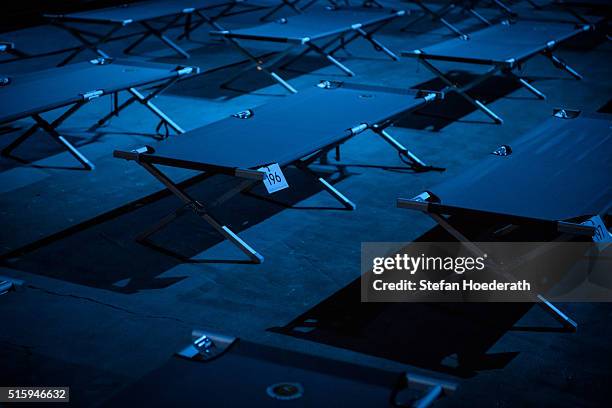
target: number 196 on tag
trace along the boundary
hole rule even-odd
[[[275,163],[268,166],[260,168],[257,170],[264,172],[265,176],[263,182],[269,194],[289,187],[284,175],[279,165]]]

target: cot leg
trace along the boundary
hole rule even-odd
[[[450,4],[441,8],[441,9],[435,11],[427,6],[419,0],[414,0],[415,3],[427,14],[431,16],[434,21],[438,21],[441,23],[456,35],[460,37],[467,38],[467,35],[460,30],[444,18],[443,15],[447,14],[450,9],[454,8],[454,4]],[[415,20],[402,28],[402,31],[404,31],[409,27],[421,19]]]
[[[563,70],[567,72],[577,80],[582,80],[584,77],[571,67],[564,61],[555,55],[551,52],[546,52],[544,55],[549,58],[552,62],[554,66],[561,70]]]
[[[210,215],[204,205],[190,197],[187,193],[180,189],[177,185],[158,169],[151,164],[141,161],[140,160],[139,164],[161,182],[189,208],[204,221],[211,226],[221,235],[233,244],[249,258],[250,262],[258,264],[263,262],[264,258],[226,226],[221,224]],[[173,213],[164,219],[166,225],[173,220],[170,219],[176,215]]]
[[[215,21],[223,16],[233,8],[234,8],[235,4],[230,4],[215,16],[209,17],[197,10],[191,13],[187,14],[186,19],[185,25],[184,32],[177,37],[177,40],[180,40],[184,38],[191,39],[191,33],[205,23],[208,24],[215,29],[221,31],[225,29]],[[194,14],[199,17],[200,20],[194,24],[191,19],[193,19],[192,14]]]
[[[146,97],[134,88],[129,88],[128,90],[138,101],[149,109],[152,113],[160,118],[160,120],[164,122],[179,134],[185,133],[185,131],[167,115],[149,100],[155,95],[153,94],[147,95]]]
[[[397,150],[402,160],[403,161],[408,164],[416,170],[420,171],[433,170],[443,171],[444,169],[427,165],[427,164],[410,151],[404,146],[396,139],[387,132],[385,128],[376,125],[371,128],[373,132],[382,138],[386,142],[396,150]]]
[[[139,23],[148,30],[151,34],[155,36],[180,55],[187,59],[191,56],[184,50],[163,34],[164,29],[160,30],[156,29],[146,22]],[[174,19],[172,23],[173,23],[179,18]],[[170,23],[167,25],[171,25]]]
[[[546,95],[544,94],[524,79],[519,77],[518,79],[521,84],[529,91],[534,94],[537,98],[544,100],[546,99]]]
[[[355,31],[361,35],[365,39],[371,43],[377,51],[381,51],[391,58],[392,60],[397,61],[399,60],[399,57],[372,36],[372,33],[368,33],[361,28],[357,28]]]
[[[355,75],[350,69],[341,63],[330,54],[326,52],[321,48],[309,42],[307,44],[308,47],[325,58],[329,61],[336,66],[347,75],[351,77]]]
[[[325,190],[344,206],[347,210],[356,210],[356,205],[333,186],[323,178],[318,178],[318,182],[322,185]]]
[[[341,204],[348,210],[356,210],[356,205],[338,190],[323,178],[318,176],[310,169],[306,163],[300,162],[295,163],[297,168],[316,179],[318,183],[320,183],[325,190]]]
[[[469,8],[468,10],[470,14],[471,14],[479,20],[485,24],[489,26],[493,24],[487,19],[479,13],[474,9],[473,8]]]
[[[87,170],[93,170],[95,167],[84,155],[67,140],[56,131],[54,127],[37,114],[33,114],[32,117],[42,129],[43,129],[59,143],[64,146],[73,157],[82,164],[83,167]]]
[[[577,330],[578,324],[572,319],[559,309],[542,295],[537,295],[537,299],[539,300],[538,305],[541,307],[560,323],[563,327],[572,332],[576,332]]]
[[[303,13],[302,9],[298,6],[299,0],[293,0],[295,1],[287,0],[282,0],[282,2],[260,18],[260,21],[265,21],[273,15],[282,9],[287,7],[293,10],[297,14],[301,14]]]
[[[110,58],[110,56],[98,47],[103,44],[111,38],[114,33],[123,27],[122,25],[116,25],[110,30],[106,34],[100,35],[88,32],[87,35],[97,38],[95,41],[91,41],[85,38],[86,33],[62,23],[56,22],[53,24],[65,30],[81,42],[82,45],[76,49],[56,66],[64,66],[82,52],[87,49],[89,49],[94,52],[99,56],[103,58]]]
[[[36,114],[30,115],[35,122],[36,123],[32,126],[15,140],[2,150],[1,155],[10,156],[11,152],[24,142],[28,138],[33,135],[39,127],[45,131],[59,143],[66,148],[66,150],[82,164],[85,169],[92,170],[96,167],[70,143],[56,131],[56,128],[85,104],[87,102],[83,101],[75,104],[50,123],[43,119],[40,115]]]
[[[239,42],[231,38],[226,37],[235,48],[249,59],[251,63],[244,67],[240,72],[224,82],[219,86],[226,87],[244,73],[255,67],[257,71],[264,72],[270,76],[282,86],[291,93],[297,93],[297,90],[276,73],[268,68],[274,66],[286,57],[290,51],[294,49],[294,45],[289,46],[288,48],[278,54],[273,58],[266,62],[265,62],[260,58],[255,56],[243,47],[241,46]]]
[[[480,101],[468,95],[467,90],[486,80],[501,69],[498,67],[494,67],[474,81],[460,88],[442,72],[428,61],[426,60],[426,56],[422,56],[418,59],[425,67],[440,78],[447,86],[443,92],[448,92],[452,91],[456,92],[469,102],[478,108],[497,124],[503,124],[503,120]]]
[[[517,16],[515,12],[509,8],[506,4],[499,0],[492,0],[492,3],[498,7],[504,13],[508,16],[513,18]]]

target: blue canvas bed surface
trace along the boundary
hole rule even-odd
[[[382,10],[352,7],[347,8],[311,10],[305,13],[257,26],[229,31],[212,31],[210,35],[221,35],[236,38],[281,42],[301,42],[307,39],[314,40],[340,34],[340,33],[350,31],[356,23],[365,26],[378,23],[397,17],[399,13]]]
[[[155,163],[198,169],[198,163],[233,168],[246,168],[255,169],[268,164],[277,163],[285,165],[348,137],[349,129],[364,124],[375,124],[426,104],[424,98],[417,98],[414,91],[344,84],[336,89],[322,89],[315,86],[298,94],[252,109],[252,116],[248,119],[240,119],[233,116],[200,128],[192,130],[178,137],[156,145],[154,154],[146,154],[146,160]]]
[[[55,68],[18,75],[9,76],[11,82],[6,86],[0,87],[0,123],[7,123],[37,113],[43,112],[83,100],[83,94],[91,91],[102,90],[105,94],[133,87],[137,87],[171,78],[176,75],[176,66],[167,64],[148,63],[124,60],[115,60],[111,63],[102,65],[86,62],[68,65],[60,68]]]
[[[599,214],[603,211],[609,211],[612,204],[612,115],[592,114],[569,120],[551,118],[510,145],[513,153],[505,157],[491,155],[468,171],[429,190],[440,199],[442,205],[506,215],[553,221],[560,221]]]
[[[511,24],[498,24],[470,34],[467,40],[456,38],[424,48],[425,57],[437,57],[448,60],[469,60],[479,63],[503,63],[512,59],[520,61],[546,49],[549,42],[554,41],[558,43],[566,40],[589,28],[584,25],[577,25],[569,23],[541,22],[522,21]],[[406,56],[415,56],[414,51],[402,53]]]
[[[66,19],[78,21],[104,22],[117,23],[145,21],[168,16],[176,15],[181,13],[186,9],[193,8],[197,10],[219,6],[238,2],[239,0],[154,0],[131,3],[119,6],[73,13],[62,15]]]

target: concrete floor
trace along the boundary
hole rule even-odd
[[[535,57],[524,68],[524,72],[549,98],[538,100],[509,80],[494,77],[476,91],[506,122],[497,126],[455,97],[402,119],[390,132],[427,162],[447,168],[445,172],[414,173],[406,170],[394,151],[370,133],[358,136],[344,146],[342,161],[348,171],[341,179],[332,174],[336,187],[358,204],[356,212],[337,210],[337,203],[294,171],[286,171],[291,189],[274,196],[281,204],[241,195],[214,213],[267,258],[263,265],[183,262],[192,259],[239,256],[233,247],[189,215],[154,237],[163,252],[134,242],[134,236],[180,204],[155,180],[133,164],[112,158],[111,150],[160,143],[153,135],[156,122],[149,112],[136,105],[95,133],[87,130],[110,106],[107,98],[92,102],[60,128],[96,165],[95,172],[75,170],[73,160],[42,132],[17,151],[21,161],[0,157],[0,275],[24,280],[23,290],[0,297],[0,345],[0,384],[71,384],[73,402],[91,407],[160,365],[189,340],[191,328],[207,328],[275,346],[382,368],[408,370],[460,381],[460,389],[453,397],[439,401],[436,406],[603,406],[612,380],[610,335],[612,307],[606,304],[569,304],[563,306],[580,325],[578,333],[562,333],[539,308],[528,305],[473,305],[359,304],[360,244],[365,241],[408,241],[418,239],[447,239],[427,217],[394,208],[397,196],[410,197],[440,181],[460,173],[501,144],[509,143],[550,115],[554,106],[596,111],[609,101],[612,88],[610,69],[612,46],[597,32],[568,42],[557,53],[586,77],[579,82],[553,67],[545,58]],[[177,84],[155,102],[188,130],[241,111],[288,95],[256,72],[245,76],[235,85],[244,91],[221,90],[217,84],[240,68],[241,57],[230,48],[207,37],[204,28],[183,44],[193,54],[189,64],[202,66],[204,74]],[[343,60],[357,73],[354,82],[413,88],[440,88],[439,82],[412,60],[391,61],[357,41]],[[55,51],[75,45],[71,38],[52,26],[40,26],[1,35],[29,53],[45,55],[0,65],[0,71],[8,74],[51,67],[66,55]],[[444,28],[426,21],[406,32],[399,30],[407,20],[393,22],[378,37],[394,51],[413,49],[452,38]],[[295,87],[302,90],[324,79],[344,79],[335,68],[315,58],[307,58],[285,73]],[[169,173],[204,203],[232,182],[222,177],[201,181],[191,171],[173,170]],[[153,41],[146,41],[131,59],[185,64]],[[256,24],[258,13],[239,14],[222,22],[230,28]],[[20,122],[1,131],[0,147],[5,146],[29,124]],[[557,12],[535,12],[522,3],[515,6],[523,17],[561,19]],[[457,24],[468,32],[481,27],[473,20],[459,14]],[[307,317],[319,322],[313,330],[297,330]],[[121,51],[124,40],[109,44],[110,53]],[[456,72],[467,79],[478,67]],[[274,50],[255,43],[253,49],[264,53]],[[497,12],[485,8],[484,15],[495,18]],[[465,69],[448,63],[445,70]]]

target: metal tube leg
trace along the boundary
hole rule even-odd
[[[146,22],[141,22],[141,25],[147,29],[150,33],[158,38],[168,46],[180,55],[187,59],[190,58],[190,54],[188,53],[163,34],[162,31],[158,30],[154,28]]]
[[[537,299],[539,300],[538,305],[543,308],[546,312],[550,313],[553,317],[567,329],[573,332],[577,331],[578,324],[549,301],[545,297],[541,295],[537,295]]]
[[[533,86],[524,79],[522,78],[518,78],[519,82],[529,91],[534,94],[534,95],[540,99],[544,100],[546,99],[546,95]]]
[[[318,182],[322,184],[323,188],[328,192],[348,210],[356,210],[356,205],[345,196],[329,183],[324,179],[319,177]]]
[[[420,168],[424,168],[429,167],[425,163],[412,153],[398,141],[385,131],[387,130],[375,126],[372,130],[395,149],[399,152],[400,155],[404,155],[415,167]]]
[[[201,214],[200,216],[209,224],[214,228],[225,238],[231,242],[256,264],[260,264],[264,261],[264,257],[256,251],[229,228],[227,226],[219,224],[214,218],[207,214]]]
[[[150,32],[146,32],[139,38],[128,46],[122,51],[126,54],[130,53],[134,48],[140,44],[146,39],[152,35],[152,33]]]
[[[82,164],[85,169],[89,170],[93,170],[95,167],[93,163],[92,163],[81,153],[68,141],[62,136],[47,122],[43,119],[37,114],[32,116],[39,126],[42,128],[56,140],[65,147],[72,156]]]
[[[314,51],[321,55],[329,61],[336,66],[347,75],[352,77],[356,75],[347,67],[334,58],[333,56],[326,52],[322,49],[314,44],[310,43],[307,43],[307,46]]]
[[[190,197],[187,193],[182,190],[170,179],[152,164],[140,161],[139,164],[162,183],[174,194],[190,208],[193,212],[210,225],[225,238],[231,242],[245,254],[246,254],[253,263],[262,263],[264,258],[241,239],[230,229],[216,221],[211,215],[206,212],[206,208],[199,202]]]
[[[475,17],[482,22],[487,25],[492,25],[492,23],[487,19],[479,13],[474,9],[473,8],[469,8],[468,11]]]
[[[559,69],[564,70],[574,77],[575,79],[582,80],[583,78],[584,77],[572,68],[564,61],[559,58],[550,52],[547,53],[544,54],[552,61],[552,63]]]
[[[134,88],[129,88],[128,90],[138,101],[144,105],[164,122],[178,133],[181,134],[185,133],[185,131],[147,98]]]
[[[484,81],[491,76],[498,72],[499,68],[495,67],[490,70],[486,73],[482,75],[476,80],[465,86],[460,88],[448,78],[437,68],[425,59],[427,58],[422,56],[418,59],[425,67],[440,78],[444,82],[448,85],[445,89],[446,93],[452,91],[456,92],[469,102],[478,108],[496,123],[498,124],[502,124],[503,120],[478,100],[469,96],[466,92],[467,90]]]
[[[376,39],[369,33],[365,32],[362,28],[355,29],[360,35],[371,43],[377,51],[381,51],[391,58],[392,60],[397,61],[399,60],[399,57]]]

